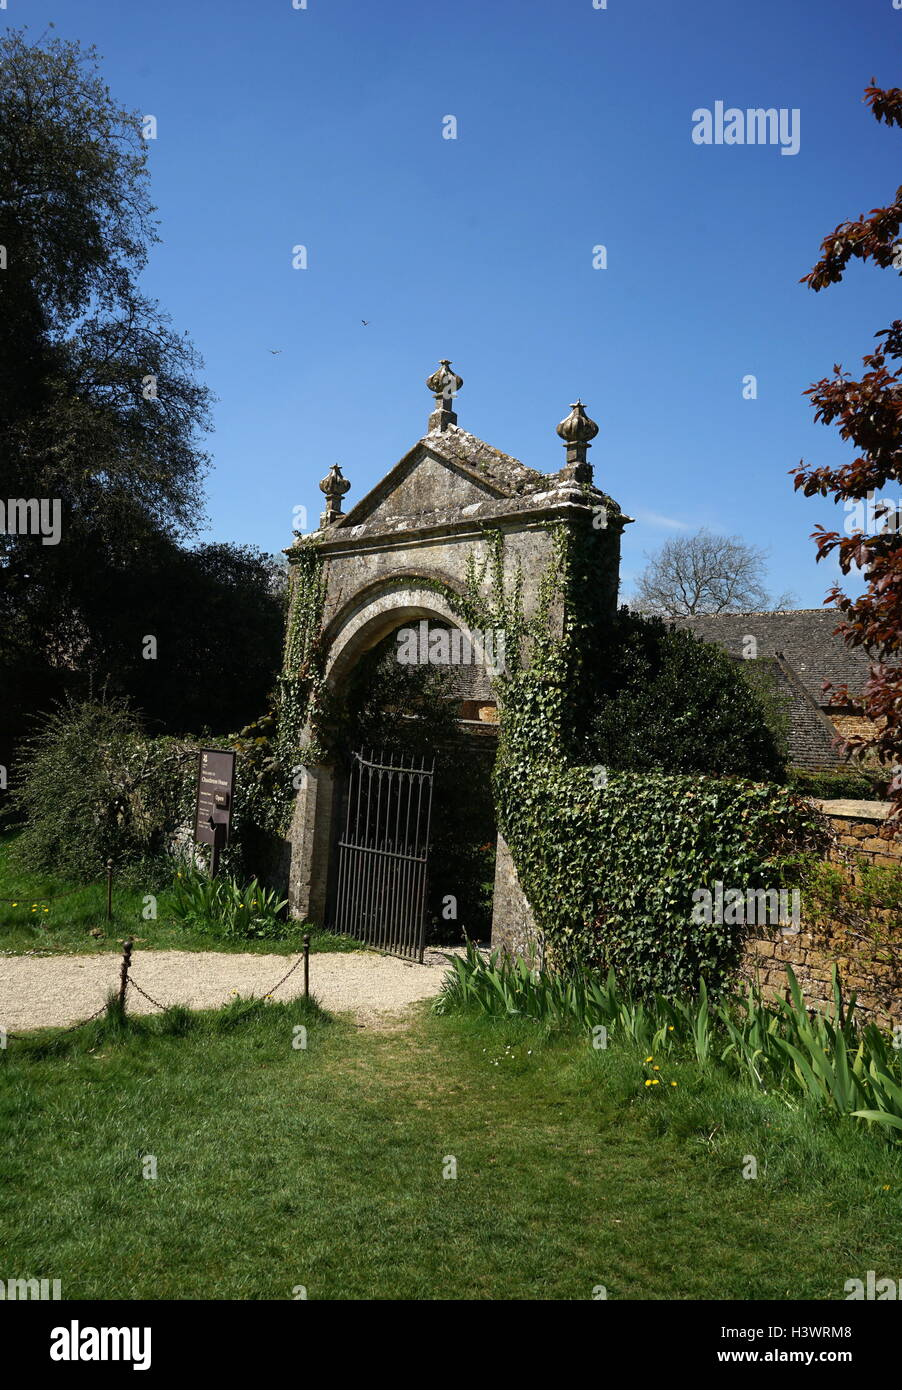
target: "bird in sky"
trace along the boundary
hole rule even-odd
[[[278,350],[269,349],[270,353],[274,355],[279,355],[283,350],[280,349]]]
[[[364,326],[368,326],[369,321],[364,320],[360,320],[363,325]]]

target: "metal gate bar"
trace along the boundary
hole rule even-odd
[[[387,952],[423,961],[425,930],[425,900],[434,771],[434,761],[427,767],[425,759],[393,752],[369,750],[368,758],[362,749],[354,754],[348,782],[344,831],[338,838],[338,860],[332,930],[352,936]]]

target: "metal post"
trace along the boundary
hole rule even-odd
[[[113,869],[113,858],[108,858],[106,865],[107,887],[107,906],[106,919],[108,923],[112,921],[112,891]]]
[[[213,840],[211,852],[211,877],[215,878],[218,872],[222,843],[224,836],[224,825],[216,822],[213,826]]]
[[[305,998],[309,997],[309,952],[310,938],[309,934],[305,933],[303,939],[304,973],[304,994]]]
[[[133,942],[132,938],[127,938],[124,943],[123,957],[120,976],[120,983],[118,1000],[120,1012],[124,1013],[126,995]]]

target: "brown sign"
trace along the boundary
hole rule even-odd
[[[195,836],[196,843],[214,845],[219,849],[228,843],[229,827],[233,804],[235,753],[220,750],[202,749],[199,754]]]

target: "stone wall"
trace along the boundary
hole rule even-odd
[[[844,739],[848,739],[853,737],[872,738],[879,729],[879,725],[867,717],[834,711],[828,707],[824,712],[832,724],[836,734]]]
[[[491,939],[491,948],[526,960],[532,965],[540,965],[542,954],[541,943],[530,905],[523,891],[509,847],[500,832],[497,837]]]
[[[745,980],[757,980],[766,995],[787,997],[790,982],[785,968],[791,965],[810,1007],[823,1009],[832,1003],[831,967],[838,964],[846,998],[855,991],[861,1016],[885,1026],[902,1020],[902,941],[890,952],[859,940],[841,926],[810,928],[802,919],[798,931],[754,929],[748,941],[739,972]],[[849,801],[816,801],[816,805],[826,814],[836,838],[830,859],[854,873],[854,862],[880,866],[902,865],[902,837],[890,842],[878,836],[890,808],[884,803]],[[541,942],[529,904],[523,892],[509,848],[499,834],[496,861],[492,948],[527,959],[532,965],[541,963]]]
[[[765,994],[787,997],[789,982],[786,967],[791,965],[810,1007],[826,1008],[832,1000],[831,970],[834,963],[838,966],[846,995],[856,992],[861,1015],[882,1025],[902,1021],[902,942],[893,950],[881,949],[839,925],[810,927],[802,920],[797,931],[776,928],[769,930],[756,929],[748,941],[741,969],[744,978],[758,981]],[[890,842],[878,836],[890,808],[884,803],[852,801],[816,801],[827,816],[836,839],[829,858],[854,875],[856,862],[868,865],[893,866],[902,864],[902,837]]]

